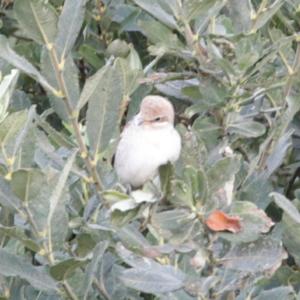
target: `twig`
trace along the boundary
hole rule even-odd
[[[99,195],[103,191],[104,186],[100,178],[96,168],[96,163],[90,158],[88,150],[84,142],[77,122],[78,118],[78,111],[74,110],[72,106],[70,96],[66,87],[63,75],[63,66],[64,62],[59,62],[57,52],[54,46],[48,47],[50,55],[51,61],[55,71],[56,79],[57,79],[62,98],[63,98],[71,124],[75,134],[75,137],[79,146],[80,154],[86,165],[88,172],[91,177],[96,189]]]
[[[67,294],[67,296],[70,298],[68,299],[75,300],[79,300],[77,296],[74,293],[72,289],[69,284],[65,281],[64,281],[62,285],[63,285],[64,289]]]

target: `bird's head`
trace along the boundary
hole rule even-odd
[[[173,106],[170,101],[163,97],[154,95],[150,95],[145,97],[142,101],[140,106],[140,110],[136,118],[138,125],[142,125],[147,126],[154,128],[159,128],[164,127],[169,125],[173,126],[174,120],[175,115]]]

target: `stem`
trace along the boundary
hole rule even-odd
[[[206,64],[205,62],[207,59],[207,53],[205,49],[201,46],[198,40],[198,36],[194,34],[191,28],[189,23],[185,22],[184,27],[185,25],[184,32],[186,41],[189,47],[194,51],[196,55],[196,59],[197,59],[200,65]]]
[[[292,74],[293,73],[293,69],[292,68],[289,64],[286,58],[280,48],[279,47],[278,53],[289,74]],[[271,32],[269,28],[268,30],[268,34],[273,44],[276,42],[274,40]]]
[[[103,287],[103,283],[102,285],[98,280],[97,281],[95,277],[93,280],[94,287],[98,290],[98,291],[106,300],[110,300],[111,299],[110,296],[107,291],[105,287],[104,285]]]
[[[298,71],[300,64],[300,41],[299,43],[298,41],[297,46],[295,57],[293,62],[292,71],[288,78],[284,91],[284,98],[286,98],[289,94],[291,90],[293,83],[293,75],[295,75]]]
[[[81,134],[80,129],[77,122],[78,116],[78,111],[73,109],[71,100],[67,90],[62,71],[64,70],[62,66],[63,62],[59,63],[56,48],[52,46],[48,48],[52,64],[54,68],[60,91],[62,94],[69,118],[70,118],[71,123],[79,148],[81,157],[84,161],[89,174],[91,177],[96,189],[99,195],[103,191],[104,186],[100,178],[96,168],[96,163],[93,162],[90,156]]]
[[[63,287],[69,298],[69,299],[74,300],[79,300],[77,296],[74,293],[72,289],[69,284],[65,281],[63,283]]]

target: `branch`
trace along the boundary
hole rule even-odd
[[[72,127],[73,128],[80,152],[80,155],[84,161],[89,174],[91,177],[96,189],[99,195],[103,191],[104,186],[100,178],[96,168],[96,163],[92,160],[90,156],[87,148],[81,135],[77,120],[79,115],[78,111],[74,110],[73,109],[71,100],[67,90],[63,75],[63,68],[64,62],[59,62],[57,52],[54,46],[52,45],[46,48],[49,50],[52,65],[53,65],[61,94],[62,99],[63,98]]]

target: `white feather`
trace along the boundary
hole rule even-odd
[[[174,162],[179,158],[181,147],[181,137],[171,123],[166,123],[156,127],[152,126],[139,126],[135,119],[127,125],[122,134],[121,139],[117,147],[115,159],[115,168],[121,182],[127,184],[137,187],[152,179],[157,173],[160,166],[170,162]]]

